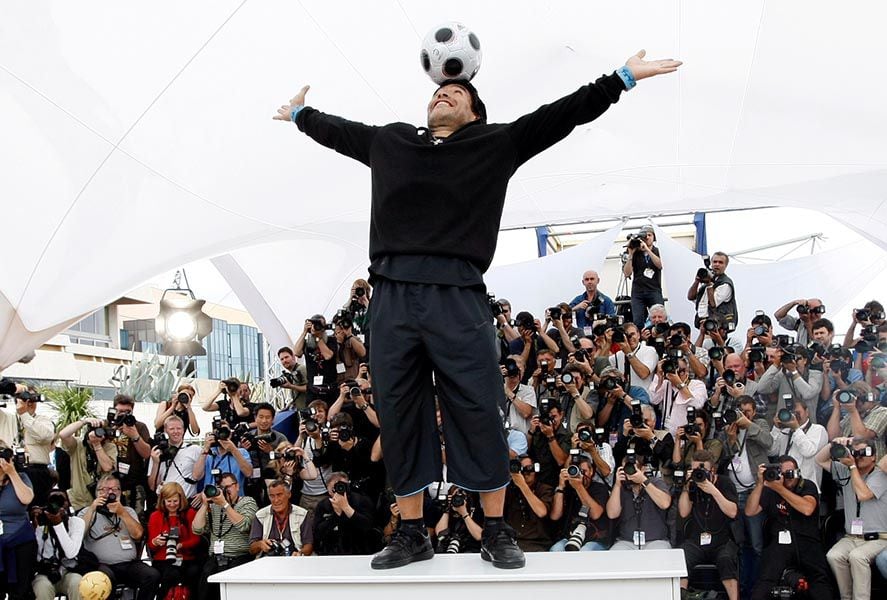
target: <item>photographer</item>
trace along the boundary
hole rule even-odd
[[[561,407],[556,400],[544,399],[539,402],[540,415],[534,415],[531,421],[531,437],[528,452],[531,459],[540,464],[540,471],[538,475],[540,482],[552,486],[556,485],[560,467],[566,461],[571,444],[571,433],[563,422],[563,415]]]
[[[632,401],[638,401],[641,405],[650,404],[649,394],[640,387],[627,385],[623,378],[623,374],[617,369],[610,367],[602,370],[596,390],[598,396],[597,423],[605,428],[611,435],[611,444],[614,435],[622,435],[622,425],[626,419],[630,419],[632,412]]]
[[[771,449],[771,454],[781,456],[787,456],[796,462],[795,468],[803,479],[814,484],[817,492],[821,489],[822,469],[816,464],[815,457],[819,450],[828,444],[828,434],[823,426],[811,422],[806,403],[800,400],[794,400],[793,410],[780,409],[775,417],[771,435],[773,442]],[[789,417],[786,421],[782,419]]]
[[[197,479],[193,477],[195,465],[201,454],[201,448],[197,445],[184,446],[184,436],[185,428],[184,424],[179,416],[174,415],[167,418],[163,426],[164,432],[155,436],[155,445],[151,452],[151,457],[148,469],[149,474],[148,485],[151,490],[156,492],[167,483],[173,482],[181,486],[186,498],[192,498],[197,492]]]
[[[540,371],[539,355],[546,353],[545,360],[550,362],[550,366],[545,371],[554,369],[554,356],[558,349],[557,344],[546,333],[538,319],[534,319],[529,312],[521,312],[516,315],[515,324],[520,337],[509,343],[509,354],[519,356],[525,366],[523,383],[528,383],[531,373],[535,378]],[[538,387],[536,383],[532,383],[534,388]],[[537,398],[539,393],[537,388]]]
[[[773,588],[784,583],[784,574],[788,569],[799,570],[810,584],[808,588],[809,596],[815,600],[829,600],[832,596],[832,587],[825,555],[822,549],[818,515],[819,501],[818,490],[812,481],[801,476],[797,462],[790,456],[782,455],[778,460],[778,471],[767,465],[759,465],[756,487],[748,498],[744,511],[749,517],[764,513],[769,528],[768,544],[763,548],[761,573],[752,593],[752,600],[762,600],[773,597]]]
[[[708,399],[704,383],[695,379],[690,379],[688,364],[685,358],[678,358],[670,356],[658,362],[650,390],[650,403],[655,406],[659,406],[662,416],[663,428],[669,431],[674,435],[679,427],[686,424],[688,407],[702,408]]]
[[[237,478],[230,471],[219,475],[217,485],[207,485],[199,496],[201,504],[193,520],[193,532],[198,535],[204,535],[208,529],[210,557],[204,563],[198,586],[197,600],[219,599],[219,584],[208,582],[208,577],[246,563],[254,559],[249,550],[249,534],[257,509],[254,499],[241,493]]]
[[[243,493],[243,486],[246,478],[251,478],[253,474],[253,468],[248,451],[235,445],[231,438],[232,431],[224,421],[215,421],[214,426],[214,431],[206,435],[203,447],[203,451],[196,460],[192,473],[192,478],[196,481],[203,480],[204,486],[217,484],[214,473],[232,473],[237,480],[239,493]]]
[[[46,506],[36,506],[31,509],[31,517],[36,534],[37,546],[37,558],[36,575],[32,583],[32,589],[36,600],[52,600],[58,595],[64,595],[70,600],[79,600],[79,587],[81,576],[78,572],[77,556],[81,548],[85,531],[85,524],[82,518],[68,515],[69,505],[66,494],[60,490],[54,490],[48,494]]]
[[[857,326],[879,326],[885,322],[885,310],[883,305],[875,299],[866,303],[862,309],[854,309],[852,315],[852,321],[843,339],[843,347],[846,349],[854,348],[862,339],[855,337],[855,331]]]
[[[287,483],[291,497],[295,495],[294,490],[302,490],[305,483],[318,480],[319,470],[313,462],[311,452],[297,445],[290,445],[286,441],[275,449],[275,460],[268,465],[273,467],[275,474],[275,479],[280,479]],[[300,493],[297,504],[306,510],[308,514],[308,518],[313,520],[313,510],[319,500],[313,503],[303,502],[304,493]],[[323,485],[323,481],[319,479],[318,484]],[[273,481],[265,480],[268,485]]]
[[[361,380],[350,380],[339,384],[339,396],[329,408],[328,417],[331,421],[337,414],[342,413],[350,416],[354,427],[354,433],[360,437],[364,437],[371,440],[376,438],[379,434],[379,418],[374,406],[368,399],[369,394],[365,394],[361,386]]]
[[[336,359],[337,381],[340,384],[356,378],[360,361],[366,359],[367,350],[360,338],[354,335],[352,330],[353,322],[350,313],[338,314],[333,320],[334,330],[334,337],[336,341]]]
[[[871,564],[879,553],[887,548],[887,475],[877,465],[874,449],[866,438],[835,438],[830,445],[823,448],[816,456],[817,463],[832,474],[833,479],[843,490],[845,535],[827,553],[826,557],[837,581],[841,599],[867,600],[871,593]]]
[[[831,397],[837,390],[846,390],[852,384],[865,379],[863,373],[853,366],[852,352],[837,345],[833,346],[824,346],[827,350],[821,364],[823,375],[823,382],[820,393],[817,414],[818,422],[826,423],[831,415],[832,406]]]
[[[354,281],[351,288],[349,301],[342,307],[353,315],[353,323],[358,332],[368,336],[370,331],[370,319],[368,310],[370,304],[372,289],[370,285],[365,279],[359,278]]]
[[[623,334],[622,341],[618,343],[620,350],[609,358],[610,365],[623,373],[626,381],[633,385],[642,388],[649,393],[658,361],[658,354],[654,348],[645,344],[641,344],[639,329],[634,323],[626,323],[623,327]]]
[[[98,569],[108,576],[113,586],[121,583],[138,589],[138,599],[153,599],[157,590],[160,578],[158,571],[139,560],[139,543],[144,535],[144,529],[133,509],[122,504],[120,480],[113,475],[105,475],[98,481],[95,500],[87,507],[80,511],[79,516],[86,522],[87,532],[83,545],[84,549],[93,554],[99,562]]]
[[[652,225],[643,225],[636,236],[629,236],[627,247],[628,259],[623,262],[623,275],[628,279],[632,279],[631,292],[631,309],[634,323],[639,330],[644,327],[648,307],[664,304],[661,279],[662,265],[659,249],[655,245],[655,233]]]
[[[791,394],[794,398],[803,400],[807,405],[809,414],[815,415],[822,384],[822,366],[818,364],[810,364],[807,349],[799,344],[790,346],[777,348],[773,363],[758,380],[757,392],[761,394],[777,393],[779,397]],[[776,404],[771,402],[768,406],[767,417],[771,419],[776,410]]]
[[[794,300],[784,305],[775,311],[774,316],[781,327],[787,330],[796,332],[796,341],[799,345],[806,346],[813,338],[813,324],[825,314],[825,307],[820,299],[816,298]],[[796,307],[798,317],[790,316],[789,311]]]
[[[730,600],[739,600],[738,573],[738,548],[732,538],[731,523],[738,515],[736,487],[727,479],[719,477],[715,470],[717,459],[709,452],[702,450],[695,455],[691,464],[692,474],[687,478],[678,500],[679,517],[687,520],[685,528],[686,540],[680,545],[685,557],[688,573],[696,566],[703,563],[715,563],[722,583]],[[688,589],[688,578],[681,578],[681,588]]]
[[[586,378],[583,371],[576,363],[566,365],[560,376],[556,377],[556,385],[560,393],[559,402],[563,408],[564,420],[567,426],[571,431],[575,431],[580,422],[592,419],[594,415],[594,409],[588,401],[592,388],[586,385]]]
[[[279,378],[272,379],[270,384],[272,388],[277,387],[282,387],[291,391],[291,401],[290,408],[297,409],[301,409],[305,408],[307,401],[307,393],[308,383],[307,372],[305,364],[298,362],[292,350],[288,347],[283,347],[278,350],[277,355],[282,368],[282,372]]]
[[[671,351],[676,355],[675,351],[680,350],[687,361],[690,369],[695,378],[702,380],[708,376],[710,364],[712,363],[707,350],[694,344],[691,340],[691,328],[689,324],[682,322],[675,322],[669,326],[668,330],[664,336],[656,336],[646,343],[657,350],[657,361]]]
[[[293,349],[295,356],[299,358],[305,357],[308,386],[308,391],[306,401],[310,402],[316,399],[332,400],[335,394],[333,390],[338,378],[336,366],[337,362],[338,345],[335,337],[330,337],[327,333],[328,329],[324,315],[316,314],[305,321],[304,327]]]
[[[503,414],[511,429],[519,431],[525,434],[529,434],[532,416],[537,404],[536,394],[532,387],[521,383],[523,375],[523,362],[518,355],[510,355],[505,359],[504,364],[501,368],[503,372],[505,404],[503,408]]]
[[[135,510],[142,522],[146,522],[145,505],[147,498],[147,472],[148,460],[151,455],[150,434],[146,424],[136,420],[133,414],[134,400],[130,396],[119,394],[114,397],[113,408],[108,414],[108,426],[117,432],[113,439],[117,449],[115,471],[120,479],[123,490],[122,494],[125,504]]]
[[[156,510],[151,513],[148,524],[148,548],[153,566],[161,574],[158,598],[164,598],[170,589],[178,585],[183,585],[188,588],[190,593],[194,594],[201,569],[199,558],[201,538],[193,532],[193,523],[197,512],[189,505],[183,489],[179,484],[172,482],[163,485],[157,496]]]
[[[291,495],[289,483],[278,478],[268,485],[270,505],[258,510],[252,522],[250,534],[250,553],[255,556],[310,556],[313,551],[313,525],[306,510],[290,503]]]
[[[272,428],[276,411],[270,403],[258,403],[255,409],[255,428],[248,431],[243,436],[240,443],[240,448],[248,451],[253,468],[252,479],[257,479],[256,469],[259,469],[260,473],[266,469],[271,460],[270,455],[279,445],[288,443],[286,436]]]
[[[94,499],[92,491],[101,475],[114,472],[117,456],[117,447],[110,438],[109,433],[104,427],[104,422],[99,419],[81,419],[66,426],[59,433],[59,439],[63,448],[70,455],[71,486],[67,493],[74,510],[80,510],[92,504]],[[89,426],[82,437],[75,437],[85,426]]]
[[[587,310],[592,309],[591,314],[616,315],[616,306],[611,299],[597,289],[600,279],[597,271],[589,270],[583,274],[582,283],[585,289],[583,293],[574,298],[569,304],[572,309],[576,314],[576,326],[584,331],[586,335],[591,334],[592,321]]]
[[[579,550],[584,551],[606,550],[609,546],[609,520],[605,512],[609,491],[605,484],[595,480],[595,465],[587,456],[577,455],[570,465],[560,470],[558,485],[554,492],[550,515],[552,522],[562,521],[559,528],[563,537],[551,547],[550,551]]]
[[[832,399],[833,410],[826,427],[830,440],[839,437],[854,437],[869,440],[876,452],[878,458],[884,457],[885,453],[884,435],[887,430],[887,407],[880,406],[878,398],[867,384],[863,382],[856,382],[847,389],[833,394]]]
[[[709,269],[699,269],[693,282],[688,290],[687,299],[696,304],[696,320],[695,324],[698,328],[704,320],[710,317],[720,316],[722,321],[736,323],[738,319],[738,312],[733,281],[725,273],[729,260],[728,255],[722,252],[715,252],[711,257]]]
[[[559,304],[546,310],[546,321],[551,323],[553,327],[547,330],[547,334],[555,343],[558,349],[556,355],[565,364],[568,354],[574,352],[578,349],[578,338],[584,335],[584,331],[573,326],[573,313],[569,304],[565,303],[559,303]]]
[[[49,471],[50,455],[52,451],[55,434],[55,429],[52,419],[47,415],[38,415],[36,411],[38,402],[43,402],[42,396],[34,387],[30,387],[25,391],[16,393],[16,412],[18,416],[18,446],[25,448],[29,459],[26,471],[32,483],[34,494],[33,505],[45,505],[47,495],[53,485]]]
[[[371,452],[373,440],[356,435],[351,418],[348,414],[340,413],[330,420],[329,441],[314,451],[314,463],[319,468],[330,467],[333,472],[341,472],[347,475],[352,487],[369,498],[374,498],[382,490],[383,482],[378,481],[376,465],[371,461]]]
[[[506,489],[503,520],[515,531],[517,544],[524,552],[537,551],[547,551],[551,542],[548,534],[546,521],[553,498],[553,491],[551,487],[539,481],[536,469],[536,465],[528,455],[523,454],[510,461],[511,482]]]
[[[220,381],[219,387],[214,396],[205,401],[202,406],[203,410],[207,412],[219,412],[223,421],[229,422],[232,427],[239,422],[252,423],[251,409],[243,403],[241,383],[236,377]],[[218,399],[221,394],[222,399]]]
[[[4,598],[8,592],[11,599],[28,598],[32,589],[30,583],[34,572],[37,550],[34,529],[30,526],[27,507],[32,502],[34,495],[30,480],[26,474],[18,472],[24,467],[15,458],[14,451],[0,440],[0,526],[0,551],[2,551],[2,569],[0,569],[0,598]]]
[[[613,448],[613,454],[615,461],[621,464],[628,448],[634,448],[637,453],[649,457],[648,460],[654,472],[670,477],[670,473],[663,472],[673,459],[673,452],[676,446],[675,439],[670,432],[664,429],[656,429],[656,416],[654,408],[650,405],[641,405],[641,412],[642,423],[633,427],[631,420],[627,419],[623,421],[622,435]]]
[[[723,451],[722,441],[708,436],[710,419],[704,408],[694,412],[693,422],[678,428],[676,434],[676,442],[673,447],[672,461],[674,468],[689,471],[693,461],[699,461],[696,456],[703,453],[712,457],[716,465],[720,459]]]
[[[769,432],[770,426],[764,418],[757,416],[755,400],[749,396],[742,396],[739,400],[740,414],[733,423],[726,426],[721,434],[721,438],[724,442],[722,468],[738,491],[738,507],[743,511],[750,493],[755,487],[757,479],[757,465],[768,463],[772,441]],[[742,560],[742,589],[751,589],[757,578],[758,567],[763,547],[763,518],[759,515],[750,517],[741,512],[740,519],[745,535]]]
[[[579,421],[571,438],[572,450],[577,449],[591,460],[594,468],[594,473],[598,480],[609,488],[612,483],[615,461],[612,447],[608,444],[606,431],[595,430],[595,424],[593,419]]]
[[[735,406],[739,398],[745,395],[754,397],[758,388],[758,381],[748,380],[746,376],[747,370],[741,356],[735,353],[725,355],[722,361],[711,361],[719,375],[715,382],[711,395],[708,400],[708,410],[710,414],[731,409]]]
[[[345,555],[370,554],[378,550],[381,544],[381,536],[373,530],[373,506],[369,498],[351,489],[347,474],[338,472],[331,474],[327,481],[328,496],[317,505],[314,517],[314,548],[318,555]]]
[[[614,486],[606,505],[606,513],[608,518],[614,521],[618,520],[616,539],[610,550],[670,549],[667,521],[667,512],[673,502],[667,485],[660,477],[648,478],[645,473],[645,458],[641,455],[631,452],[625,458],[622,466],[617,469]]]
[[[436,553],[446,553],[451,554],[479,552],[480,544],[483,531],[482,527],[483,519],[482,511],[476,509],[479,503],[474,495],[453,485],[448,489],[446,506],[442,509],[442,514],[435,527],[435,533],[437,538]]]
[[[171,416],[176,416],[180,418],[184,425],[185,430],[189,431],[193,437],[200,435],[200,427],[192,408],[193,401],[196,396],[196,390],[191,384],[180,384],[175,393],[170,400],[158,403],[157,410],[154,423],[155,431],[163,429],[165,421]]]

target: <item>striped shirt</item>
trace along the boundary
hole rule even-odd
[[[209,526],[210,534],[210,553],[212,554],[217,541],[224,541],[224,556],[231,558],[242,556],[249,553],[249,536],[252,522],[258,509],[256,502],[253,498],[246,496],[239,498],[237,502],[233,507],[236,512],[244,517],[237,525],[232,524],[227,515],[227,510],[211,502],[207,522],[203,528],[199,528],[195,525],[193,529],[194,533],[200,535],[204,533]]]

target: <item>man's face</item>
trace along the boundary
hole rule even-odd
[[[511,317],[512,309],[510,305],[505,303],[500,302],[500,306],[504,317],[507,321],[511,321]]]
[[[285,510],[290,501],[291,493],[283,486],[274,486],[269,489],[269,497],[273,512],[281,512]]]
[[[121,492],[121,486],[119,481],[113,479],[109,479],[104,482],[101,487],[98,487],[97,490],[98,497],[106,498],[110,494],[115,494],[119,499]]]
[[[655,239],[655,235],[653,231],[649,231],[645,233],[643,237],[643,241],[647,244],[648,247],[651,247],[654,243]]]
[[[289,370],[293,370],[295,363],[295,359],[293,355],[287,352],[283,352],[279,354],[279,359],[281,364],[285,369]]]
[[[541,370],[544,372],[550,372],[554,371],[555,367],[555,359],[553,355],[547,352],[537,355],[537,360],[541,368],[544,362],[548,365]]]
[[[726,355],[724,359],[724,368],[727,369],[733,370],[737,377],[738,378],[742,377],[745,371],[742,359],[738,353],[732,353]]]
[[[639,333],[636,326],[627,324],[624,327],[624,333],[627,341],[629,345],[632,350],[636,349],[640,345],[640,340]]]
[[[552,427],[555,431],[560,427],[562,420],[563,415],[560,410],[556,408],[552,408],[549,412],[549,416],[551,420]]]
[[[877,460],[877,455],[875,454],[872,456],[861,456],[855,458],[855,463],[859,469],[866,470],[872,466]],[[864,441],[863,443],[853,444],[853,451],[864,451],[867,445]]]
[[[650,315],[650,321],[654,325],[667,322],[667,315],[665,311],[659,310],[654,310]]]
[[[805,403],[801,402],[796,402],[794,405],[794,410],[795,416],[801,426],[808,421],[809,417],[809,412]]]
[[[832,343],[833,334],[829,332],[826,327],[820,327],[813,330],[813,337],[815,341],[825,346],[830,346]]]
[[[586,462],[583,462],[578,465],[582,474],[582,478],[583,486],[587,488],[590,484],[592,480],[594,475],[592,469]]]
[[[642,412],[644,423],[648,429],[655,429],[656,417],[655,413],[650,414],[646,411]]]
[[[527,457],[521,460],[521,471],[524,478],[528,484],[532,486],[536,479],[536,475],[533,460]]]
[[[232,504],[231,499],[236,499],[239,494],[239,485],[236,479],[229,477],[225,477],[220,482],[220,487],[227,500]]]
[[[792,461],[783,461],[780,465],[781,470],[783,474],[789,471],[794,471],[798,474],[798,469]],[[787,478],[783,475],[783,483],[788,489],[793,490],[798,486],[799,480],[797,477]]]
[[[273,423],[273,418],[272,412],[266,409],[258,410],[255,418],[256,420],[257,429],[261,432],[266,432],[270,430]]]
[[[133,413],[133,406],[125,403],[114,404],[114,409],[116,410],[118,415]]]
[[[249,385],[245,383],[241,383],[241,384],[238,390],[239,398],[243,401],[250,401],[251,391]]]
[[[599,277],[597,273],[593,271],[589,271],[584,273],[582,282],[585,288],[588,293],[592,293],[596,292],[596,289],[599,282]]]
[[[726,257],[719,255],[715,255],[711,257],[710,267],[711,271],[715,273],[715,275],[719,275],[724,273],[726,269],[727,265],[727,261]]]
[[[801,320],[808,321],[817,319],[822,317],[823,315],[816,313],[812,313],[812,309],[815,309],[823,305],[820,299],[809,299],[807,303],[808,312],[799,314]]]
[[[472,99],[470,94],[462,85],[450,84],[438,89],[429,102],[427,111],[428,129],[433,129],[446,126],[456,129],[478,118],[471,109]]]
[[[743,414],[749,421],[753,420],[756,414],[756,408],[754,403],[750,402],[751,403],[741,404],[740,409]]]
[[[182,423],[176,420],[166,423],[164,429],[169,438],[170,443],[175,446],[180,445],[184,437],[184,428]]]

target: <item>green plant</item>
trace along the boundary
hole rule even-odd
[[[48,405],[57,415],[55,422],[56,431],[72,423],[85,418],[91,418],[96,416],[90,407],[90,403],[94,396],[90,389],[78,387],[69,387],[67,388],[50,388],[41,390],[45,397],[49,399]]]
[[[156,403],[168,400],[173,394],[180,381],[179,372],[176,362],[170,358],[147,354],[142,358],[136,361],[134,352],[130,368],[123,366],[119,367],[111,381],[118,393],[129,395],[139,402]]]

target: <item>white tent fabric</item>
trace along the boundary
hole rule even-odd
[[[883,254],[873,244],[862,240],[843,247],[800,258],[762,264],[742,264],[734,259],[728,263],[727,273],[734,282],[739,313],[737,335],[743,336],[756,310],[763,310],[771,317],[777,308],[794,299],[820,297],[827,309],[826,317],[846,311],[848,304],[866,283],[884,274],[887,269]],[[704,265],[700,256],[671,239],[659,227],[655,227],[663,264],[663,278],[669,299],[667,306],[670,318],[673,322],[682,321],[692,325],[695,312],[694,304],[685,298],[696,271]],[[709,248],[713,253],[718,248]]]
[[[674,56],[686,61],[678,74],[642,82],[605,115],[523,167],[513,179],[502,225],[523,226],[586,218],[770,205],[821,209],[886,250],[887,191],[887,81],[859,63],[877,54],[887,7],[875,0],[840,5],[824,0],[753,1],[729,4],[693,1],[479,3],[457,0],[444,5],[404,0],[369,2],[207,0],[125,3],[90,0],[79,2],[17,0],[0,4],[0,156],[4,168],[0,189],[5,227],[0,289],[8,307],[0,311],[0,369],[83,315],[160,273],[186,263],[283,238],[300,240],[300,256],[255,258],[263,269],[288,271],[292,293],[312,295],[312,305],[323,305],[332,292],[314,282],[342,283],[361,263],[347,260],[355,246],[366,245],[369,181],[368,170],[314,144],[290,126],[270,120],[276,108],[305,83],[311,83],[310,105],[371,124],[400,120],[421,124],[432,85],[418,67],[418,41],[435,24],[456,17],[479,33],[485,61],[475,81],[494,121],[508,121],[622,64],[627,56],[644,46],[652,58]]]

